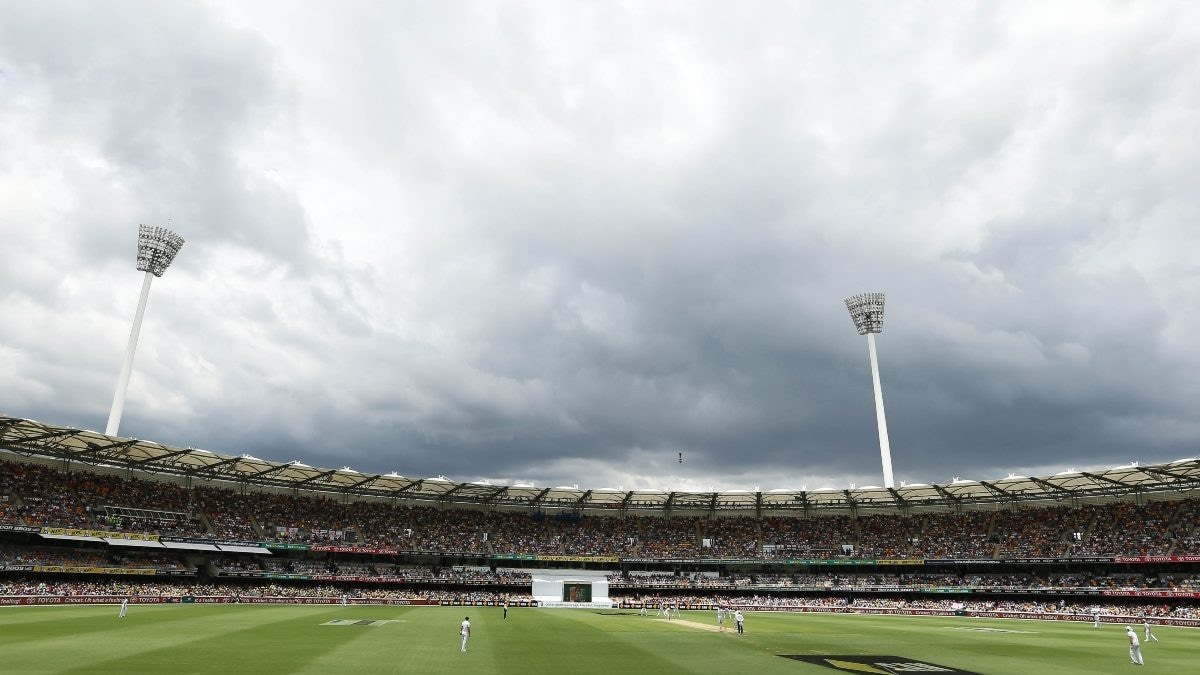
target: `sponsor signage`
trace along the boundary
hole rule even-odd
[[[311,547],[307,544],[284,542],[268,542],[266,548],[278,550],[292,550],[307,551]]]
[[[1157,590],[1106,590],[1100,592],[1101,595],[1108,596],[1143,597],[1168,598],[1200,598],[1200,592],[1167,591]]]
[[[384,548],[370,548],[350,546],[318,545],[311,545],[308,550],[320,552],[354,553],[376,555],[395,555],[401,552],[398,549]]]
[[[615,556],[574,556],[552,555],[538,555],[534,558],[539,561],[572,562],[587,562],[610,563],[616,563],[620,560]]]
[[[925,559],[879,559],[875,562],[879,565],[925,565]]]
[[[34,565],[30,571],[45,573],[99,574],[122,575],[155,575],[159,571],[152,568],[95,567],[91,566]]]
[[[169,542],[195,544],[214,545],[218,543],[216,540],[208,538],[189,537],[161,536],[159,541]]]
[[[977,672],[896,656],[856,655],[779,655],[785,658],[818,665],[843,672],[868,673],[891,675],[906,673],[945,673],[969,675],[981,675]]]
[[[35,566],[31,565],[22,565],[4,564],[0,564],[0,571],[34,571]]]
[[[35,527],[15,525],[0,524],[0,532],[36,533],[40,531],[41,527]]]
[[[1186,562],[1200,562],[1200,555],[1185,555],[1183,556],[1118,556],[1107,560],[1111,560],[1118,563],[1163,563]]]
[[[45,534],[62,536],[89,537],[143,541],[159,541],[159,535],[127,532],[114,532],[99,530],[73,529],[67,528],[44,527],[40,529],[40,533]]]

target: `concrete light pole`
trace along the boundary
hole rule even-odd
[[[894,484],[889,440],[880,381],[874,334],[882,332],[885,300],[884,293],[864,293],[847,298],[845,302],[858,333],[867,336],[869,351],[880,448],[884,481],[884,487],[893,488]]]
[[[106,435],[113,436],[117,434],[122,414],[141,325],[144,314],[153,277],[161,277],[172,262],[185,240],[177,234],[165,228],[139,225],[136,267],[145,274],[135,315],[123,363],[106,428]]]

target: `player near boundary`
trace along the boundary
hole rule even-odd
[[[503,603],[503,619],[507,621],[508,613],[508,603],[506,599]]]
[[[1092,614],[1093,618],[1093,629],[1100,629],[1100,615],[1099,611],[1094,609]]]
[[[126,597],[121,600],[119,611],[119,618],[125,618],[127,613],[128,603],[128,598]]]
[[[740,609],[734,611],[734,619],[737,628],[737,632],[739,635],[744,634],[744,617],[742,612]]]
[[[1126,626],[1127,637],[1129,641],[1129,653],[1132,663],[1136,665],[1144,665],[1143,659],[1141,653],[1139,641],[1135,632],[1130,626]]]
[[[465,653],[467,650],[468,641],[471,634],[471,625],[469,621],[469,617],[465,616],[460,625],[461,645],[461,652]]]
[[[716,612],[717,616],[717,622],[721,632],[725,632],[725,611],[723,607],[718,605]]]
[[[1144,618],[1143,621],[1144,634],[1143,641],[1147,642],[1152,641],[1159,641],[1156,636],[1152,632],[1151,627],[1146,618]]]

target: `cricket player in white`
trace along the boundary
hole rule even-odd
[[[1094,623],[1093,628],[1098,630],[1100,627],[1100,615],[1098,611],[1093,611],[1093,619]]]
[[[740,609],[734,612],[734,618],[736,625],[738,634],[744,634],[744,617]]]
[[[128,603],[128,598],[123,598],[120,604],[119,614],[119,618],[125,618],[127,613]]]
[[[1158,641],[1157,637],[1153,635],[1150,625],[1147,619],[1143,619],[1144,636],[1143,640],[1147,642],[1152,641]]]
[[[724,623],[725,619],[725,612],[723,607],[718,606],[716,611],[717,617],[717,622],[722,633],[725,629]]]
[[[1141,654],[1139,641],[1136,634],[1130,626],[1126,626],[1130,647],[1129,648],[1129,652],[1132,663],[1138,665],[1144,665],[1143,659]]]
[[[466,652],[469,639],[471,632],[471,626],[469,621],[469,617],[464,617],[464,619],[461,623],[460,627],[461,643],[461,652]]]

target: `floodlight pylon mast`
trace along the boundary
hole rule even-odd
[[[894,484],[890,446],[880,380],[876,346],[873,334],[882,333],[885,299],[885,293],[864,293],[847,298],[845,302],[858,333],[867,337],[869,350],[871,370],[884,484],[885,488],[893,488]]]
[[[126,394],[132,370],[134,356],[153,278],[162,276],[185,241],[181,236],[165,228],[139,225],[137,260],[136,266],[139,271],[145,272],[137,307],[123,362],[106,427],[106,435],[113,436],[117,434],[123,411]]]

